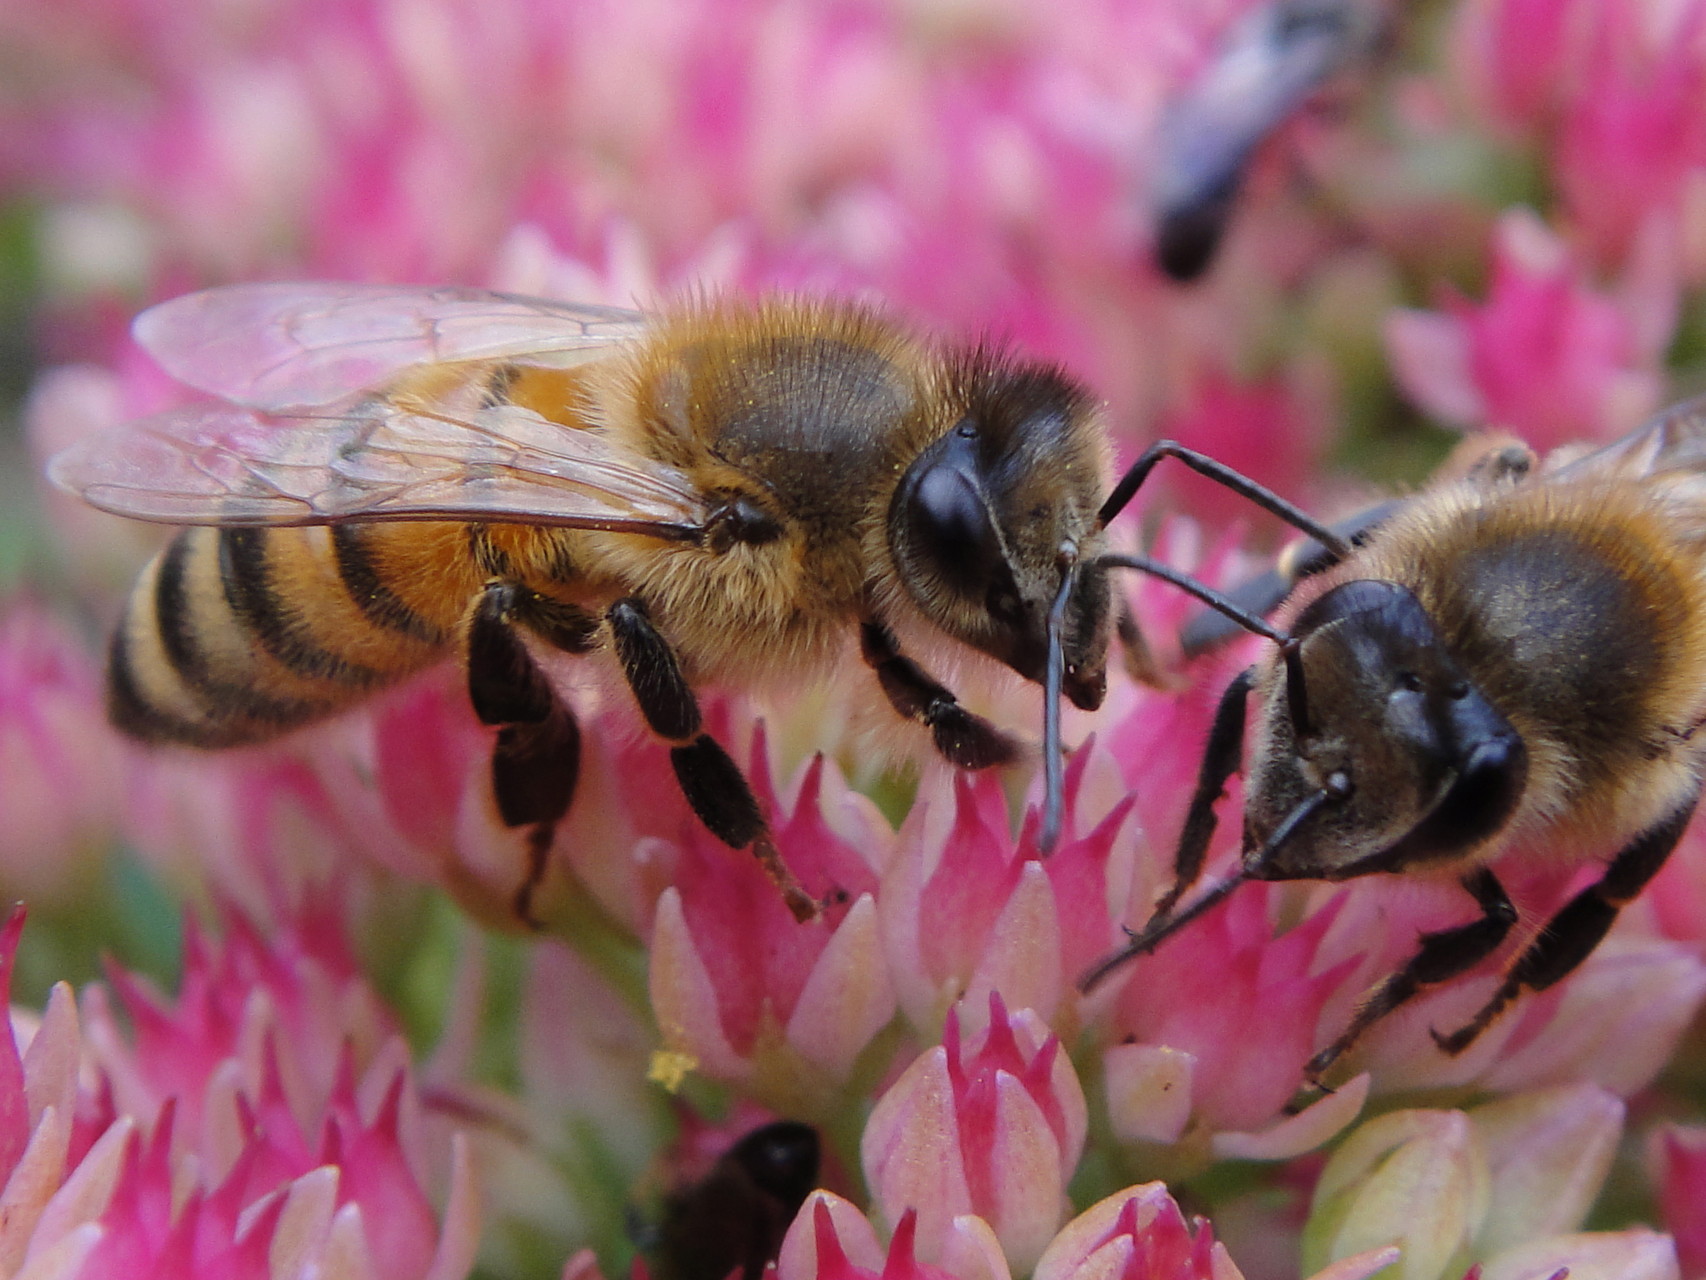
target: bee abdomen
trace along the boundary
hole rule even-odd
[[[437,659],[444,647],[443,631],[423,618],[413,634],[373,620],[368,602],[354,597],[328,529],[197,528],[181,531],[142,574],[114,638],[108,664],[108,716],[118,729],[140,740],[215,748],[262,741],[334,712]]]

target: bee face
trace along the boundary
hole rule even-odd
[[[902,585],[928,620],[949,636],[1002,662],[1029,680],[1043,682],[1048,663],[1048,618],[1068,565],[1093,559],[1102,546],[1096,516],[1101,470],[1101,434],[1093,408],[1075,387],[1052,370],[1002,367],[980,352],[953,374],[952,400],[959,412],[953,426],[910,463],[894,493],[888,511],[888,539]],[[1063,627],[1064,691],[1082,709],[1099,707],[1104,693],[1106,653],[1112,623],[1106,575],[1087,570],[1075,576]]]
[[[1309,605],[1296,620],[1303,697],[1289,697],[1286,669],[1277,662],[1272,669],[1265,728],[1246,810],[1246,848],[1261,849],[1289,814],[1312,795],[1323,791],[1330,797],[1299,831],[1263,860],[1255,879],[1341,879],[1462,857],[1503,829],[1521,797],[1526,779],[1526,751],[1521,737],[1453,658],[1417,597],[1401,584],[1365,579],[1343,583]]]

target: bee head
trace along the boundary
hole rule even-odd
[[[1502,829],[1516,808],[1526,781],[1527,759],[1523,739],[1454,660],[1416,595],[1396,583],[1364,579],[1338,585],[1305,608],[1293,625],[1293,650],[1267,671],[1262,729],[1245,807],[1246,868],[1254,879],[1338,879],[1463,857]],[[1308,806],[1309,812],[1286,832],[1287,818]]]
[[[1096,519],[1102,470],[1102,437],[1095,408],[1087,394],[1055,369],[1005,363],[980,350],[951,372],[949,394],[959,413],[951,426],[910,464],[892,498],[887,521],[889,543],[905,590],[927,619],[942,631],[1041,684],[1047,676],[1049,615],[1071,564],[1090,558],[1101,546]],[[1061,626],[1062,689],[1075,705],[1089,710],[1100,705],[1104,692],[1111,612],[1106,574],[1086,571],[1073,574]]]

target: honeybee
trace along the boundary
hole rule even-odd
[[[1260,145],[1326,81],[1373,49],[1385,22],[1380,0],[1272,0],[1253,9],[1232,28],[1215,55],[1168,106],[1162,117],[1151,184],[1157,265],[1174,280],[1191,281],[1207,270],[1224,236],[1251,160]]]
[[[1608,857],[1603,875],[1560,909],[1517,953],[1495,993],[1463,1027],[1433,1037],[1447,1054],[1463,1052],[1523,990],[1545,990],[1591,954],[1619,914],[1659,870],[1695,812],[1706,759],[1706,452],[1706,399],[1684,403],[1596,452],[1555,455],[1544,464],[1506,443],[1488,451],[1476,465],[1365,521],[1356,536],[1309,531],[1329,565],[1300,580],[1273,624],[1199,584],[1186,584],[1207,604],[1277,643],[1273,654],[1234,679],[1219,702],[1176,853],[1174,882],[1142,929],[1080,979],[1085,992],[1202,914],[1247,880],[1345,880],[1376,873],[1454,876],[1480,909],[1474,920],[1422,936],[1414,958],[1368,993],[1344,1031],[1306,1065],[1314,1085],[1372,1024],[1423,991],[1461,975],[1496,952],[1519,920],[1491,865],[1513,844],[1544,847],[1577,864]],[[1242,764],[1247,701],[1256,701],[1239,870],[1179,907],[1199,879],[1226,781]]]
[[[701,302],[654,315],[455,288],[272,283],[219,288],[162,303],[136,319],[135,337],[176,378],[221,399],[131,424],[58,455],[50,477],[101,510],[185,527],[144,571],[112,642],[106,699],[112,723],[139,740],[215,749],[266,740],[328,716],[453,653],[462,656],[474,711],[496,731],[491,778],[502,821],[528,831],[530,867],[515,904],[524,919],[578,771],[579,731],[532,650],[611,651],[649,729],[666,743],[685,799],[716,838],[757,853],[801,920],[817,905],[782,864],[751,786],[702,724],[695,685],[799,682],[831,667],[857,629],[860,653],[896,712],[927,727],[942,756],[968,770],[1012,762],[1016,740],[966,708],[901,647],[946,638],[1046,685],[1050,833],[1059,829],[1059,694],[1085,709],[1102,702],[1112,616],[1099,508],[1108,448],[1096,400],[1060,370],[981,346],[939,346],[866,307],[830,301]]]

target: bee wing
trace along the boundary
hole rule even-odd
[[[47,472],[54,483],[100,509],[128,517],[170,524],[253,526],[317,525],[346,520],[467,520],[623,530],[676,539],[697,537],[709,513],[703,497],[684,473],[631,451],[594,431],[563,426],[520,406],[504,404],[455,415],[377,399],[340,414],[272,416],[230,405],[205,405],[162,414],[83,441],[52,459]]]
[[[1706,474],[1706,395],[1673,405],[1619,439],[1590,452],[1547,466],[1551,477],[1564,480],[1601,476],[1618,476],[1633,479],[1680,473]]]
[[[647,322],[640,312],[588,304],[569,304],[467,288],[282,282],[245,284],[206,290],[161,303],[138,315],[132,329],[137,340],[173,376],[191,386],[247,407],[273,412],[324,405],[381,385],[408,367],[428,363],[495,359],[560,366],[596,357],[641,335]]]

